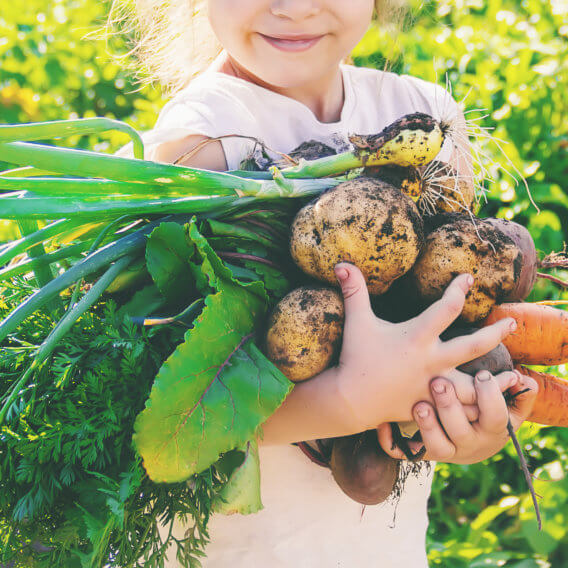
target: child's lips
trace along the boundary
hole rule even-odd
[[[288,52],[299,52],[308,50],[321,40],[324,36],[323,35],[311,36],[306,35],[298,36],[270,36],[260,33],[258,34],[271,45],[277,49]]]

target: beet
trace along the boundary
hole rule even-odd
[[[383,502],[391,493],[398,477],[400,462],[390,457],[383,451],[378,442],[377,431],[374,429],[357,434],[334,439],[330,464],[332,473],[335,480],[344,493],[352,499],[366,505],[373,505]]]
[[[515,368],[510,354],[506,347],[501,342],[497,347],[485,354],[469,362],[463,364],[456,368],[461,371],[474,377],[479,371],[486,370],[495,375],[505,371],[511,371]],[[440,337],[444,341],[457,337],[474,333],[479,328],[471,327],[456,327],[449,328],[449,329],[442,333]]]
[[[484,220],[489,223],[514,241],[515,245],[518,247],[522,254],[522,262],[519,268],[514,289],[505,296],[504,301],[509,302],[522,301],[529,295],[536,281],[537,277],[538,260],[534,243],[529,231],[523,226],[517,223],[498,218],[488,218]]]

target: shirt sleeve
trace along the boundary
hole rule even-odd
[[[240,124],[235,120],[235,116],[242,116],[238,109],[237,101],[223,93],[213,89],[205,94],[201,90],[194,93],[190,92],[173,99],[166,104],[160,113],[153,129],[141,134],[144,145],[144,159],[153,161],[157,149],[161,144],[181,139],[193,134],[213,138],[222,137],[221,142],[229,169],[237,169],[241,161],[253,153],[255,144],[253,140],[246,137]],[[133,157],[131,142],[114,154],[123,157]]]

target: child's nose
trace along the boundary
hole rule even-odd
[[[271,13],[276,16],[296,21],[305,19],[311,16],[317,15],[321,10],[321,0],[273,0],[270,7]]]

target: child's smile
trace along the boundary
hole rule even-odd
[[[337,109],[331,110],[342,96],[342,89],[339,64],[351,51],[365,33],[371,21],[374,5],[372,0],[267,0],[208,0],[208,6],[210,23],[219,41],[227,53],[229,65],[238,75],[308,104],[323,120],[333,121]],[[329,97],[335,101],[330,104]]]
[[[266,40],[269,44],[277,49],[284,51],[296,52],[308,50],[319,42],[324,36],[323,34],[317,35],[311,34],[297,34],[269,35],[259,33],[260,36]]]

